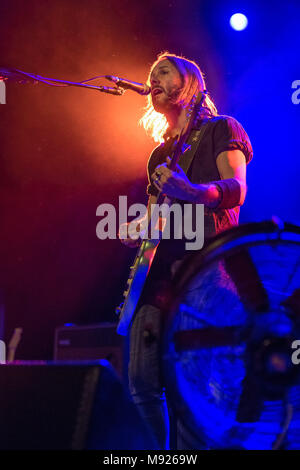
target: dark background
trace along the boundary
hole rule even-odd
[[[96,236],[96,207],[103,202],[117,205],[119,195],[127,195],[130,202],[146,202],[145,190],[146,180],[145,170],[148,155],[155,144],[138,124],[146,103],[144,98],[129,91],[121,98],[78,88],[57,88],[44,85],[23,85],[11,82],[6,85],[6,105],[0,105],[0,222],[0,285],[4,296],[5,314],[5,338],[9,339],[15,327],[22,327],[24,332],[17,354],[17,359],[52,359],[55,328],[67,322],[82,324],[114,321],[114,308],[121,300],[130,262],[135,253],[115,240],[100,241]],[[53,78],[78,81],[98,75],[114,74],[145,83],[150,67],[159,52],[166,50],[196,60],[205,73],[208,88],[221,114],[232,115],[243,124],[253,144],[254,158],[248,168],[248,196],[241,213],[241,221],[260,221],[276,214],[284,220],[299,222],[299,124],[300,106],[292,103],[292,81],[300,79],[299,60],[299,3],[295,1],[276,2],[240,1],[142,1],[60,0],[0,0],[0,66],[11,67]],[[250,26],[243,32],[233,31],[229,25],[230,15],[241,11],[248,16]]]

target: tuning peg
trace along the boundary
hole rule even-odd
[[[124,302],[122,302],[117,308],[116,306],[115,313],[116,315],[120,315],[121,312],[124,304]]]

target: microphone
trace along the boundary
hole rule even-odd
[[[148,95],[150,92],[150,88],[148,85],[136,82],[110,75],[105,75],[105,78],[111,81],[112,81],[118,86],[125,89],[130,89],[142,95]]]

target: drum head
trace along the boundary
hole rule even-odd
[[[293,342],[300,339],[300,227],[269,222],[248,224],[228,231],[217,237],[203,251],[191,255],[182,265],[177,275],[177,294],[167,319],[165,332],[163,361],[166,389],[178,423],[178,449],[276,449],[281,448],[300,449],[300,366],[293,363]]]

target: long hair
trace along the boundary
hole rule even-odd
[[[205,92],[205,93],[202,103],[202,107],[211,115],[217,115],[217,110],[213,102],[207,93],[204,75],[199,66],[194,61],[186,59],[182,56],[178,56],[164,51],[163,53],[159,54],[157,59],[151,67],[150,72],[148,76],[147,83],[150,87],[150,79],[151,73],[156,65],[161,61],[165,59],[169,60],[176,68],[182,77],[183,85],[173,100],[173,103],[182,107],[188,107],[191,103],[193,97],[198,95],[199,92]],[[151,94],[147,98],[148,102],[144,114],[140,120],[140,123],[144,128],[153,138],[157,142],[163,142],[165,133],[166,133],[168,127],[168,123],[166,118],[163,114],[156,111],[153,106]]]

